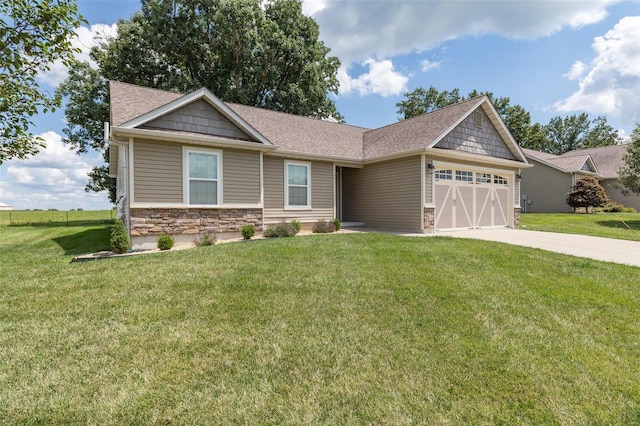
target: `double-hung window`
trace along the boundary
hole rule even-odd
[[[185,191],[187,195],[187,204],[192,205],[218,205],[220,202],[221,153],[218,151],[187,149],[185,154],[186,158],[185,171],[186,169],[186,186]]]
[[[285,161],[285,206],[288,208],[310,208],[311,204],[311,175],[311,168],[309,163],[297,162],[293,162]]]

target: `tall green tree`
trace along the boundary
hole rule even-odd
[[[78,11],[75,0],[1,0],[0,5],[0,164],[9,159],[16,158],[23,159],[38,152],[44,144],[43,140],[34,136],[28,129],[33,124],[31,118],[41,110],[47,112],[60,106],[61,100],[59,96],[50,96],[40,89],[37,79],[39,73],[49,70],[52,63],[58,59],[68,66],[77,50],[71,46],[71,38],[76,30],[84,21]]]
[[[640,196],[640,123],[637,123],[635,128],[631,134],[631,141],[627,146],[626,152],[623,157],[624,162],[624,166],[618,171],[619,175],[619,181],[623,186],[623,190],[624,194],[633,193]]]
[[[591,121],[587,113],[580,114],[552,118],[545,127],[548,143],[546,151],[553,154],[562,154],[572,150],[610,145],[621,142],[616,129],[615,131],[608,123],[606,117],[600,116]]]
[[[343,120],[329,94],[338,92],[337,70],[341,64],[337,58],[329,55],[330,50],[319,38],[319,29],[316,22],[302,13],[301,1],[295,0],[275,0],[267,3],[256,0],[142,0],[141,10],[127,20],[118,21],[118,37],[103,40],[90,54],[99,67],[93,75],[86,64],[74,64],[73,71],[84,75],[77,82],[70,76],[56,93],[67,98],[65,141],[81,153],[88,148],[105,149],[99,124],[108,120],[108,96],[106,92],[106,81],[111,79],[139,85],[185,93],[205,86],[224,101],[239,103],[300,115]],[[94,190],[114,187],[104,167],[93,170],[87,188]]]

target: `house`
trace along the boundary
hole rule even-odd
[[[494,227],[518,227],[520,208],[519,176],[530,164],[487,97],[476,98],[377,129],[369,129],[224,102],[204,88],[185,95],[110,81],[110,124],[105,133],[110,145],[110,175],[117,178],[117,202],[119,217],[123,218],[135,247],[154,244],[158,235],[167,232],[179,240],[192,240],[199,233],[215,233],[220,238],[237,235],[243,224],[254,224],[259,232],[271,224],[297,219],[307,227],[321,219],[360,223],[368,227],[424,233],[461,228]]]
[[[566,204],[566,195],[573,187],[576,181],[582,177],[589,175],[598,179],[611,200],[617,203],[640,210],[640,197],[632,195],[625,196],[620,189],[618,183],[618,171],[624,164],[623,156],[626,151],[626,145],[612,145],[603,147],[575,150],[559,155],[544,153],[528,149],[522,149],[527,158],[535,167],[522,171],[521,191],[523,198],[523,212],[570,212],[574,210]]]
[[[0,202],[0,211],[9,211],[13,209],[13,207],[12,206],[5,203]]]

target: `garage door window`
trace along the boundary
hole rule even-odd
[[[494,184],[503,185],[508,185],[508,183],[507,179],[503,177],[498,175],[494,175]]]
[[[456,181],[466,182],[471,183],[473,183],[473,172],[456,170]]]
[[[452,180],[452,170],[448,169],[450,170],[437,170],[435,173],[435,179],[438,180]]]
[[[482,184],[491,183],[492,179],[492,175],[487,173],[476,173],[476,183],[478,184]]]

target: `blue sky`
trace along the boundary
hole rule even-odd
[[[509,97],[512,104],[520,104],[531,113],[533,122],[547,123],[550,118],[585,111],[592,116],[605,115],[613,126],[627,136],[640,120],[640,1],[470,1],[402,0],[391,1],[339,0],[305,0],[302,8],[319,23],[322,39],[343,64],[339,74],[341,87],[335,103],[349,124],[372,128],[392,123],[398,119],[395,105],[407,91],[432,85],[439,90],[460,89],[463,95],[474,89]],[[103,161],[99,153],[77,156],[61,143],[64,115],[60,109],[57,113],[37,116],[32,131],[47,140],[47,148],[27,161],[11,160],[0,166],[0,201],[18,208],[97,209],[110,208],[106,194],[85,193],[86,172]],[[113,34],[118,18],[126,19],[139,8],[138,0],[79,0],[79,9],[90,23],[79,29],[76,45],[84,50],[84,59],[95,34]],[[41,89],[51,91],[65,76],[65,68],[57,64],[41,78]]]

